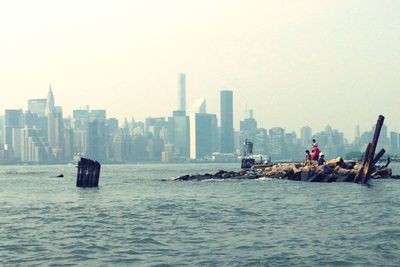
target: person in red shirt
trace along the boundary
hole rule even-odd
[[[312,160],[317,160],[319,159],[319,155],[321,151],[320,151],[318,147],[318,143],[314,140],[316,139],[311,140],[313,141],[313,147]]]

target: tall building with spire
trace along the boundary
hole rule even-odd
[[[50,85],[47,97],[45,113],[47,117],[48,127],[47,139],[49,147],[54,160],[59,160],[63,158],[64,140],[64,128],[62,112],[62,107],[56,107],[54,97],[52,90],[51,85]]]
[[[52,148],[57,146],[56,135],[55,109],[55,105],[54,96],[52,90],[51,85],[50,85],[47,97],[45,113],[48,119],[48,145]]]
[[[53,94],[51,86],[51,84],[50,84],[48,93],[46,101],[46,105],[45,114],[47,115],[52,112],[54,112],[55,108],[55,103]]]

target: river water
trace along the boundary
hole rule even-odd
[[[237,169],[237,164],[204,164],[160,165],[103,165],[100,180],[100,187],[95,189],[75,188],[76,170],[75,166],[0,166],[0,266],[26,265],[137,266],[175,266],[179,265],[198,266],[290,266],[400,266],[400,180],[372,181],[372,187],[349,183],[313,183],[265,179],[260,180],[184,182],[160,181],[177,175],[211,172],[220,169]],[[400,164],[391,164],[395,174],[400,174]],[[64,173],[65,178],[54,178],[59,173]]]

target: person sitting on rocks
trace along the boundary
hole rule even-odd
[[[311,155],[309,150],[306,150],[305,153],[306,153],[305,155],[305,159],[304,166],[310,166],[311,164]]]
[[[336,165],[340,167],[341,168],[345,168],[346,166],[342,157],[337,157],[336,160]]]
[[[318,163],[319,167],[321,165],[325,165],[326,162],[324,158],[324,154],[321,152],[319,155]]]

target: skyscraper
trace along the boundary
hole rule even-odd
[[[168,118],[168,126],[169,124],[168,132],[169,136],[168,141],[169,143],[173,144],[174,155],[186,158],[189,156],[189,118],[184,111],[174,111],[173,116]]]
[[[99,121],[96,119],[88,123],[87,129],[86,140],[86,155],[91,158],[99,161],[103,161],[107,159],[106,150],[106,130],[105,123]]]
[[[50,147],[55,147],[57,142],[56,141],[56,137],[55,118],[55,114],[54,97],[52,92],[51,85],[50,85],[47,97],[46,106],[45,112],[48,119],[48,143]]]
[[[24,127],[23,126],[23,115],[22,110],[5,109],[4,132],[4,144],[9,153],[9,156],[12,157],[13,145],[13,129],[20,128]]]
[[[179,111],[186,111],[186,74],[182,73],[180,73],[179,76],[179,90],[178,94],[179,100]]]
[[[285,130],[282,128],[278,127],[274,127],[269,130],[269,147],[268,151],[271,158],[275,160],[278,159],[282,159],[286,156],[285,153]]]
[[[389,152],[393,155],[397,155],[399,151],[399,133],[392,131],[390,133],[390,148]]]
[[[301,144],[303,147],[307,147],[311,146],[312,138],[312,129],[308,126],[306,126],[301,128],[300,138],[301,140]]]
[[[221,153],[234,153],[234,140],[233,117],[233,91],[222,90],[220,94],[220,103],[221,111],[220,115],[221,125],[221,142],[220,140],[221,148]]]
[[[54,112],[55,107],[55,103],[53,93],[51,87],[51,85],[50,85],[46,101],[46,106],[45,113],[47,114],[53,112]]]
[[[32,114],[45,115],[45,112],[47,103],[47,99],[31,99],[29,100],[28,101],[28,112],[29,110]]]
[[[215,152],[216,145],[217,119],[215,114],[201,113],[194,113],[190,115],[190,159],[201,159],[212,154],[212,152]]]

